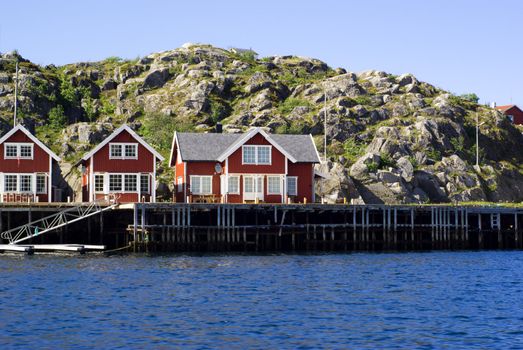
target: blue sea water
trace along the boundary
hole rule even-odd
[[[143,255],[99,256],[0,256],[0,348],[5,349],[63,348],[88,349],[170,348],[221,349],[316,349],[320,348],[383,349],[415,348],[428,349],[517,349],[523,347],[523,252],[488,252],[372,253],[308,255],[216,255],[198,256],[176,255],[152,256]]]

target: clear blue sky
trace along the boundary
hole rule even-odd
[[[2,0],[0,22],[0,52],[16,49],[25,57],[39,64],[60,64],[101,59],[111,56],[133,58],[155,52],[176,48],[187,42],[209,43],[221,47],[251,47],[262,56],[292,54],[319,58],[334,67],[343,67],[354,72],[370,69],[382,70],[396,74],[411,72],[421,79],[458,94],[476,92],[483,102],[495,101],[499,104],[514,102],[523,105],[523,27],[522,23],[523,1],[513,0],[435,0],[299,1],[275,0],[253,1],[228,0],[170,1],[151,0],[143,1],[99,0],[87,1],[27,0],[22,2]]]

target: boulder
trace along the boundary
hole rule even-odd
[[[412,84],[417,84],[417,79],[411,74],[407,73],[402,75],[397,78],[397,83],[398,83],[400,87],[406,86]]]
[[[327,162],[315,165],[315,171],[323,176],[316,180],[315,188],[317,192],[317,197],[322,198],[328,203],[334,203],[343,201],[345,199],[350,202],[356,204],[363,204],[363,202],[355,184],[344,167],[339,163]]]
[[[164,85],[167,80],[169,76],[169,71],[166,67],[165,69],[159,69],[151,72],[146,76],[142,85],[143,89],[148,90],[158,88]]]
[[[368,177],[369,171],[368,164],[380,164],[381,158],[379,154],[372,153],[368,153],[361,157],[351,166],[350,171],[350,176],[351,176],[357,179],[364,179]]]
[[[411,162],[408,157],[404,156],[404,157],[399,158],[396,163],[398,169],[399,169],[401,176],[405,181],[410,182],[413,178],[414,172],[414,168]]]
[[[377,175],[378,180],[379,180],[385,183],[390,184],[399,183],[401,180],[401,176],[391,171],[382,170],[378,170]]]

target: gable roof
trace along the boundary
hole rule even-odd
[[[164,157],[148,144],[135,132],[128,126],[124,124],[117,129],[96,147],[82,157],[82,160],[86,161],[117,136],[123,131],[127,131],[130,135],[150,152],[158,159],[163,162]]]
[[[515,107],[521,111],[517,105],[511,104],[512,105],[508,105],[496,106],[495,109],[502,111],[500,112],[505,112]]]
[[[260,128],[255,128],[244,134],[210,133],[181,133],[175,132],[172,147],[170,164],[172,165],[174,148],[177,144],[179,152],[183,161],[222,161],[239,148],[247,141],[258,133],[262,134],[267,140],[270,143],[287,157],[292,162],[319,162],[320,159],[311,135],[268,134]]]
[[[20,131],[22,132],[28,137],[36,144],[48,154],[56,161],[60,161],[60,157],[59,157],[51,150],[39,140],[22,125],[20,124],[18,125],[12,129],[1,138],[0,139],[0,144],[4,143],[6,141],[13,135],[17,132]]]

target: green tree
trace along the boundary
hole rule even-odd
[[[479,102],[479,97],[474,93],[466,93],[468,94],[463,94],[459,96],[461,98],[465,100],[470,102],[477,103]]]
[[[58,106],[52,108],[49,113],[49,119],[50,125],[54,128],[63,128],[67,123],[67,118],[64,112],[64,109],[62,105],[56,105]]]

